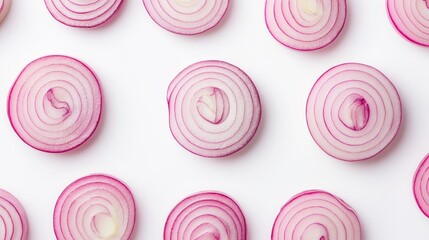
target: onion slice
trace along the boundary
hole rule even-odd
[[[413,186],[414,196],[419,207],[424,214],[428,217],[429,217],[429,166],[429,154],[424,157],[424,158],[418,167],[415,173],[413,182]]]
[[[277,41],[293,49],[305,51],[316,50],[326,46],[335,40],[343,28],[346,20],[347,10],[346,0],[266,0],[265,13],[266,24],[270,32]]]
[[[179,34],[188,35],[200,34],[216,26],[224,16],[227,10],[229,4],[229,0],[143,0],[143,2],[147,11],[151,17],[158,25],[171,32]]]
[[[222,193],[218,192],[201,192],[188,197],[179,203],[171,212],[166,222],[164,230],[164,240],[191,240],[202,239],[233,240],[246,240],[246,224],[244,216],[240,208],[234,200]]]
[[[355,211],[341,199],[327,192],[319,190],[309,190],[296,195],[284,205],[277,217],[273,226],[271,239],[274,240],[349,240],[362,240],[360,223]]]
[[[399,33],[404,37],[410,41],[417,44],[424,46],[429,46],[429,0],[387,0],[387,7],[389,16],[392,23]]]
[[[4,20],[8,13],[9,12],[12,0],[0,0],[0,23]]]
[[[45,4],[48,10],[53,17],[58,21],[68,26],[74,27],[85,28],[91,28],[96,27],[104,23],[112,17],[118,10],[122,4],[123,0],[82,0],[78,1],[74,0],[45,0]]]
[[[94,132],[99,122],[102,106],[102,100],[101,89],[96,76],[87,65],[71,57],[55,55],[51,55],[37,59],[26,66],[17,79],[10,91],[8,105],[9,119],[15,131],[24,142],[36,149],[47,152],[64,152],[75,148],[87,140]]]
[[[0,239],[9,240],[26,240],[28,233],[28,222],[26,214],[24,209],[20,202],[12,195],[8,192],[4,190],[0,189]]]
[[[127,186],[122,182],[114,177],[100,174],[94,174],[79,179],[70,184],[61,194],[56,203],[53,217],[55,234],[58,240],[71,240],[78,239],[82,240],[103,239],[119,239],[123,240],[130,239],[135,225],[136,211],[134,199],[132,194]]]
[[[314,140],[326,153],[340,160],[353,161],[365,160],[374,156],[384,149],[394,138],[400,128],[402,111],[400,98],[396,89],[386,76],[376,69],[370,66],[357,63],[346,63],[331,68],[320,77],[312,88],[307,101],[307,125]]]
[[[178,74],[169,86],[167,96],[169,111],[171,132],[175,138],[184,148],[198,155],[208,157],[222,157],[232,154],[244,147],[254,135],[258,127],[261,116],[261,107],[258,93],[251,79],[238,67],[222,61],[202,61],[188,67]]]

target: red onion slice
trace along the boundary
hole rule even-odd
[[[8,192],[4,190],[0,189],[0,239],[9,240],[26,240],[28,233],[28,222],[26,214],[24,209],[20,202],[12,195]]]
[[[265,13],[266,24],[273,37],[281,43],[293,49],[305,51],[321,49],[335,40],[341,31],[345,23],[347,12],[346,0],[266,0]]]
[[[198,155],[208,157],[221,157],[229,155],[243,148],[251,139],[257,130],[261,116],[261,107],[258,93],[251,79],[238,67],[222,61],[202,61],[189,66],[176,76],[169,86],[167,96],[169,111],[171,132],[175,138],[184,148]]]
[[[47,152],[64,152],[72,149],[82,144],[93,134],[99,122],[102,106],[102,98],[100,86],[96,76],[85,64],[73,58],[62,56],[52,55],[37,59],[26,66],[17,79],[12,88],[9,95],[8,107],[9,119],[15,131],[24,142],[36,149]]]
[[[387,7],[390,19],[392,23],[401,35],[410,41],[417,44],[424,46],[429,46],[429,0],[387,0]]]
[[[246,240],[246,224],[244,216],[240,208],[234,200],[222,193],[216,192],[201,192],[188,197],[179,203],[171,212],[166,222],[164,230],[164,240],[195,240],[199,239],[236,240]]]
[[[341,199],[327,192],[319,190],[305,191],[295,196],[284,205],[276,219],[272,231],[272,240],[358,240],[362,239],[360,224],[357,215],[354,210]]]
[[[103,239],[119,239],[123,240],[130,239],[135,225],[136,211],[134,199],[132,194],[127,186],[119,180],[111,176],[96,174],[98,175],[90,175],[79,179],[70,184],[61,194],[58,199],[55,207],[53,220],[55,234],[58,240],[71,240],[78,239],[82,240]]]
[[[417,203],[422,212],[428,217],[429,217],[429,159],[429,154],[425,156],[425,157],[420,164],[417,169],[414,176],[413,185],[414,195]]]
[[[7,15],[9,11],[11,4],[12,0],[0,0],[0,23],[2,22]]]
[[[374,156],[384,149],[393,139],[398,132],[401,122],[401,104],[398,92],[386,76],[376,69],[370,66],[357,63],[346,63],[334,67],[327,71],[317,80],[310,93],[307,102],[307,122],[311,135],[319,146],[328,154],[340,160],[351,161],[365,160]]]
[[[58,21],[68,26],[75,27],[85,28],[89,28],[96,27],[102,24],[111,18],[118,10],[122,4],[123,0],[45,0],[46,7],[53,17]]]
[[[202,33],[214,27],[218,24],[225,14],[229,4],[229,0],[142,0],[150,16],[158,25],[171,32],[186,35],[192,35]]]

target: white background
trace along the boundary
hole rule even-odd
[[[118,177],[128,184],[133,191],[138,209],[138,220],[134,239],[162,240],[164,221],[175,204],[188,195],[198,191],[211,189],[226,192],[240,204],[248,222],[248,240],[270,239],[271,227],[280,208],[290,197],[301,191],[314,188],[327,190],[341,197],[359,213],[365,240],[400,239],[427,239],[429,235],[428,219],[420,212],[413,198],[411,183],[416,166],[429,150],[429,110],[429,75],[428,71],[429,49],[412,44],[400,37],[390,24],[383,0],[348,1],[348,16],[345,28],[336,41],[325,49],[314,52],[298,52],[283,46],[271,37],[264,23],[264,0],[232,0],[228,13],[218,27],[203,35],[189,37],[172,34],[156,25],[148,15],[140,0],[126,0],[117,15],[107,24],[95,29],[77,29],[64,26],[51,17],[42,0],[14,0],[10,13],[0,27],[0,144],[0,187],[13,193],[25,207],[30,223],[30,239],[54,239],[52,224],[53,207],[60,192],[73,180],[91,173],[107,173]],[[315,80],[327,69],[337,64],[352,61],[373,65],[387,75],[397,87],[403,102],[403,123],[399,134],[395,140],[383,153],[371,160],[359,163],[346,163],[327,156],[313,141],[306,127],[305,114],[306,98]],[[87,62],[99,76],[104,92],[104,110],[102,120],[95,134],[87,143],[76,150],[63,154],[48,154],[32,149],[20,140],[10,126],[6,111],[7,94],[16,77],[25,65],[34,59],[49,54],[66,54]],[[240,67],[250,75],[259,90],[263,107],[263,118],[257,134],[248,146],[237,154],[223,159],[206,159],[192,155],[175,142],[169,131],[166,92],[169,82],[181,70],[194,62],[208,59],[218,59],[230,62]]]

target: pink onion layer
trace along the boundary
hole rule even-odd
[[[346,63],[334,67],[327,71],[317,80],[310,93],[307,102],[307,122],[311,135],[319,146],[328,154],[341,160],[350,161],[364,160],[372,157],[380,152],[393,140],[399,129],[401,122],[401,102],[397,91],[394,86],[385,75],[373,67],[357,63]]]
[[[58,240],[82,240],[105,239],[126,240],[130,239],[135,225],[136,211],[134,199],[132,194],[127,186],[119,180],[110,176],[102,175],[90,175],[79,179],[70,184],[61,194],[58,199],[55,207],[53,220],[55,234]]]
[[[229,0],[142,0],[150,16],[158,25],[171,32],[186,35],[190,35],[202,33],[214,27],[218,24],[225,14],[229,4]]]
[[[12,0],[0,0],[0,23],[4,20],[8,13],[9,12]]]
[[[420,164],[417,169],[414,176],[413,185],[414,195],[417,203],[422,212],[428,217],[429,217],[429,159],[429,154],[425,156],[425,157]]]
[[[266,0],[265,13],[266,24],[273,37],[281,43],[293,49],[305,51],[320,49],[326,46],[335,40],[341,31],[345,23],[347,12],[346,0]]]
[[[24,209],[20,202],[12,195],[8,192],[4,190],[0,189],[0,239],[5,240],[26,240],[28,233],[28,222],[26,214]]]
[[[188,197],[179,203],[171,212],[166,222],[164,230],[164,240],[201,240],[205,239],[228,240],[246,240],[246,221],[240,208],[234,200],[222,193],[216,192],[202,192]]]
[[[354,210],[341,199],[327,192],[319,190],[305,191],[295,196],[284,205],[276,219],[272,231],[272,240],[362,240],[361,229],[357,215]]]
[[[221,157],[229,155],[243,148],[253,137],[258,127],[261,116],[261,107],[258,93],[251,79],[238,67],[222,61],[202,61],[189,66],[176,76],[168,88],[167,98],[169,107],[170,125],[171,132],[175,138],[184,148],[198,155],[208,157]]]
[[[102,100],[101,89],[96,76],[87,65],[73,58],[65,56],[52,55],[37,59],[26,66],[17,79],[12,88],[9,95],[8,110],[10,121],[14,129],[21,139],[29,145],[39,150],[47,152],[62,152],[70,150],[82,144],[93,134],[99,122],[102,106]]]
[[[60,22],[71,27],[90,28],[98,26],[102,24],[111,18],[115,14],[122,4],[123,0],[45,0],[46,7],[54,18]]]
[[[391,21],[397,30],[407,39],[414,43],[424,46],[429,46],[429,0],[387,0],[387,7],[388,11]]]

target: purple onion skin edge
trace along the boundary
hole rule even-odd
[[[429,213],[425,212],[424,210],[419,203],[421,201],[419,201],[415,190],[414,189],[416,185],[417,178],[417,174],[422,166],[423,166],[426,161],[429,161],[429,154],[427,154],[419,164],[413,178],[413,186],[412,184],[413,191],[413,195],[417,204],[417,205],[421,211],[425,216],[429,218]]]
[[[266,0],[265,5],[265,22],[266,26],[273,38],[283,45],[289,48],[297,51],[308,52],[320,50],[328,46],[336,40],[343,30],[344,27],[346,22],[347,22],[348,11],[347,2],[348,1],[344,0],[346,5],[345,12],[345,19],[340,29],[336,35],[330,42],[325,45],[319,47],[307,49],[308,48],[299,48],[291,46],[289,46],[280,41],[270,30],[272,28],[268,25],[270,25],[267,20],[266,14],[267,10],[267,0]]]
[[[103,101],[100,101],[100,115],[97,121],[93,131],[90,134],[90,135],[79,144],[73,147],[74,148],[67,149],[60,151],[51,151],[33,146],[23,139],[16,129],[12,123],[11,114],[10,104],[11,98],[11,94],[16,84],[16,80],[15,81],[9,92],[8,96],[7,107],[7,112],[9,121],[13,129],[18,137],[29,146],[37,150],[47,153],[63,153],[71,151],[86,143],[96,131],[101,120],[103,111]],[[55,57],[59,57],[70,58],[82,64],[89,69],[89,70],[92,74],[96,80],[96,82],[100,92],[100,98],[103,99],[103,95],[101,86],[98,78],[94,71],[86,64],[83,62],[75,58],[69,56],[63,55],[48,55],[41,57],[34,60],[27,64],[24,68],[20,73],[17,78],[18,80],[26,68],[34,62],[40,60],[42,60],[46,58]]]

